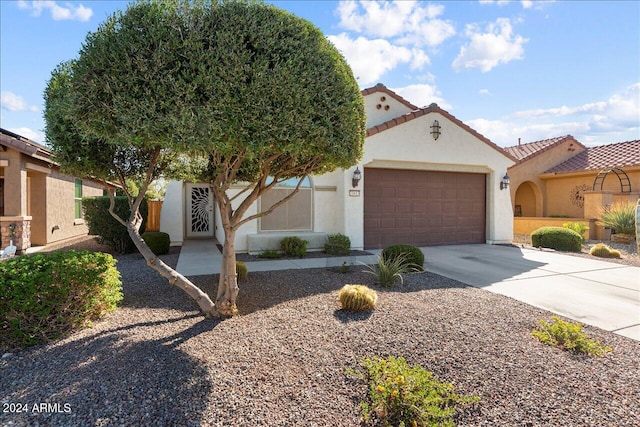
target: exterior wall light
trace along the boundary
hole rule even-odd
[[[357,166],[354,172],[353,171],[352,184],[353,188],[359,187],[358,186],[360,179],[361,181],[362,174],[358,167]]]
[[[501,190],[508,189],[510,183],[510,179],[506,172],[500,183],[500,188]]]
[[[441,134],[441,127],[438,121],[439,120],[434,120],[433,124],[430,126],[431,130],[430,133],[434,139],[435,140],[439,139],[438,138]]]

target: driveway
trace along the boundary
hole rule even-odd
[[[421,248],[425,255],[425,268],[429,271],[457,280],[470,285],[507,296],[534,306],[542,308],[582,323],[592,325],[640,341],[640,268],[602,261],[596,259],[576,257],[545,250],[529,249],[495,245],[456,245]]]

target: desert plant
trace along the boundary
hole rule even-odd
[[[245,280],[248,275],[248,268],[246,264],[245,263],[240,261],[236,261],[236,268],[237,280],[240,281]]]
[[[277,251],[273,250],[266,250],[257,255],[259,258],[270,259],[274,259],[281,258],[282,255]]]
[[[49,341],[67,334],[76,329],[84,327],[115,309],[117,304],[122,298],[120,275],[115,266],[116,260],[108,254],[85,251],[59,251],[51,253],[38,253],[31,255],[26,255],[0,262],[0,312],[3,316],[0,320],[0,341],[2,347],[19,348]]]
[[[636,207],[635,203],[629,202],[622,202],[620,203],[616,203],[603,209],[601,212],[601,219],[597,224],[612,228],[616,234],[635,235],[636,227]]]
[[[412,269],[415,271],[422,271],[424,262],[424,254],[419,248],[411,245],[401,244],[396,244],[386,247],[381,253],[383,258],[388,261],[392,261],[396,258],[402,255],[405,263],[407,267]]]
[[[146,243],[155,255],[159,255],[168,254],[170,247],[170,238],[169,234],[162,232],[145,232],[141,236]]]
[[[280,243],[281,248],[286,256],[297,257],[301,258],[305,256],[307,251],[307,247],[308,241],[303,240],[296,236],[292,236],[283,238]]]
[[[541,227],[531,233],[531,238],[532,246],[537,247],[541,247],[564,251],[580,252],[582,245],[582,236],[573,230],[561,227]]]
[[[369,269],[364,271],[369,274],[373,274],[377,278],[377,282],[380,286],[387,287],[395,285],[398,281],[403,283],[403,279],[402,274],[406,272],[415,271],[407,262],[405,253],[398,256],[387,259],[380,255],[377,256],[377,264],[371,265],[366,265]]]
[[[605,244],[602,243],[598,243],[590,249],[590,255],[598,257],[607,258],[620,258],[621,256],[620,252],[611,248]]]
[[[576,232],[582,236],[582,241],[584,244],[585,240],[584,233],[589,230],[589,228],[586,223],[582,222],[568,222],[563,224],[563,228],[566,228],[572,230]]]
[[[578,323],[574,323],[563,321],[557,316],[552,316],[552,324],[542,319],[539,322],[539,328],[532,330],[532,335],[545,344],[557,347],[564,350],[569,350],[574,352],[600,356],[607,352],[612,350],[611,347],[601,345],[600,343],[589,338],[582,330],[582,325]]]
[[[349,311],[364,311],[373,309],[375,307],[378,297],[376,292],[364,285],[354,284],[347,284],[340,289],[338,297],[339,300],[343,309]]]
[[[334,255],[348,255],[350,252],[351,243],[349,237],[345,235],[339,233],[337,234],[332,234],[328,236],[324,251],[329,254]]]
[[[364,371],[347,370],[347,374],[357,377],[368,383],[369,393],[369,400],[361,402],[362,414],[364,422],[369,425],[396,426],[454,426],[453,417],[457,407],[464,407],[480,400],[478,396],[467,396],[456,394],[453,385],[434,378],[433,373],[428,371],[421,366],[409,366],[405,359],[391,357],[384,359],[375,357],[363,359],[362,364]]]
[[[102,197],[82,198],[82,204],[84,212],[84,218],[88,224],[89,234],[98,236],[97,243],[108,245],[120,254],[135,252],[137,250],[135,245],[129,236],[127,228],[116,220],[112,216],[109,212],[110,201],[109,197],[104,196]],[[128,198],[123,196],[114,197],[114,212],[121,218],[130,218],[130,207]],[[139,212],[143,219],[139,232],[144,233],[146,225],[146,220],[149,209],[145,198],[140,205]]]

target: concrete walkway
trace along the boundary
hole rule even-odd
[[[548,251],[492,245],[460,245],[421,248],[425,255],[425,270],[477,287],[506,296],[566,317],[640,341],[640,268],[602,261],[597,259],[576,257]],[[178,271],[186,276],[216,274],[220,272],[221,254],[212,240],[189,240],[183,245],[177,267]],[[345,261],[349,264],[360,262],[371,264],[376,262],[376,255],[369,256],[263,261],[247,263],[249,271],[260,271],[341,266]],[[377,254],[381,251],[368,251]]]

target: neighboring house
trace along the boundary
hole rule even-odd
[[[46,147],[4,129],[0,129],[0,226],[1,248],[8,246],[11,239],[11,234],[19,252],[25,251],[33,246],[42,246],[57,241],[87,234],[88,229],[82,217],[81,197],[100,196],[104,193],[99,183],[79,179],[61,173],[58,166],[51,158],[51,151]]]
[[[516,235],[519,218],[544,217],[565,217],[592,220],[599,217],[599,210],[617,201],[636,201],[640,196],[640,140],[630,141],[592,147],[587,147],[569,135],[505,148],[507,152],[517,159],[518,163],[509,169],[514,215],[516,219]]]
[[[350,237],[353,248],[364,249],[382,248],[397,242],[422,246],[476,243],[503,243],[512,241],[513,217],[509,191],[501,190],[501,180],[516,159],[435,104],[422,108],[417,107],[382,85],[362,90],[367,116],[367,136],[362,160],[354,167],[306,179],[297,195],[271,214],[243,225],[236,234],[235,250],[255,253],[268,249],[278,249],[279,240],[288,235],[296,235],[309,241],[309,249],[322,248],[328,234],[342,233]],[[180,244],[188,238],[215,238],[223,242],[223,232],[208,183],[172,182],[168,184],[161,215],[161,231],[169,233],[173,244]],[[262,206],[267,207],[293,189],[285,185],[267,192],[246,215],[254,213]],[[361,172],[361,181],[356,184],[353,173],[356,169]]]

